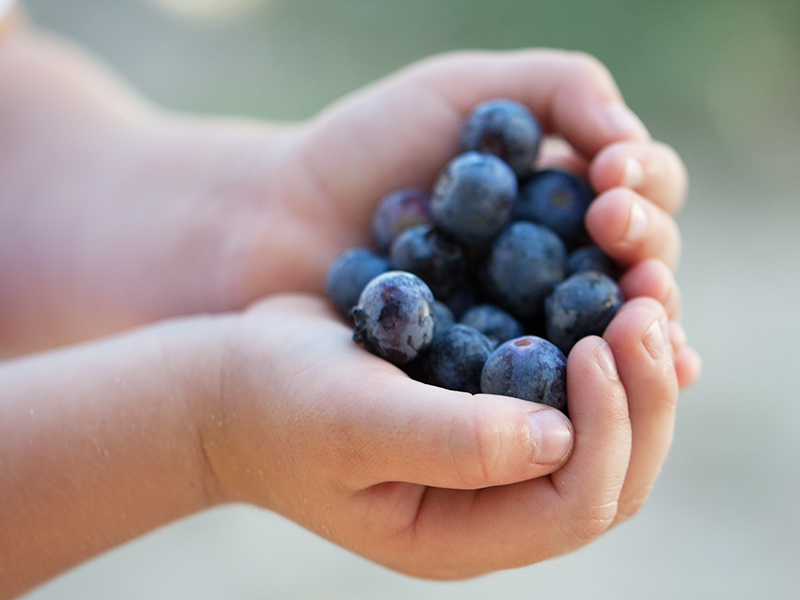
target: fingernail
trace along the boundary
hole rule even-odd
[[[658,358],[664,354],[667,350],[667,334],[660,320],[655,320],[646,331],[643,337],[642,342],[645,346],[650,354],[654,358]]]
[[[613,353],[608,343],[604,342],[595,348],[594,355],[595,359],[601,369],[611,380],[618,380],[618,374]]]
[[[619,135],[626,138],[643,139],[649,139],[650,135],[647,129],[639,118],[624,104],[620,103],[617,103],[606,106],[606,115],[608,123],[611,129]]]
[[[643,206],[638,200],[634,200],[631,205],[628,228],[625,235],[625,240],[629,242],[637,242],[644,238],[648,230],[648,216]]]
[[[622,184],[625,187],[633,189],[637,188],[643,182],[644,176],[644,169],[642,163],[637,159],[633,157],[629,157],[625,160]]]
[[[535,464],[556,464],[562,462],[570,452],[572,445],[572,431],[565,416],[555,409],[544,409],[527,415],[530,429],[530,438],[532,446],[532,459]]]

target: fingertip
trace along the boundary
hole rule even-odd
[[[630,299],[638,297],[650,297],[655,299],[663,305],[670,319],[676,321],[680,318],[682,302],[682,297],[673,272],[661,259],[653,258],[638,264],[629,269],[620,279],[619,284],[626,298]]]
[[[615,102],[609,104],[604,107],[604,120],[610,136],[620,140],[634,140],[645,141],[650,139],[650,134],[646,127],[636,114],[625,104],[621,102]]]
[[[663,306],[655,299],[648,297],[639,297],[627,301],[620,309],[605,331],[603,337],[611,346],[615,354],[620,353],[630,356],[636,347],[640,345],[644,347],[652,358],[656,360],[660,359],[667,354],[671,356],[670,325],[667,313]]]
[[[680,323],[671,320],[669,324],[670,330],[670,339],[672,346],[674,355],[677,357],[687,344],[688,339],[685,330]]]
[[[562,412],[553,408],[546,407],[529,413],[527,417],[530,430],[530,436],[532,451],[531,456],[534,464],[556,469],[567,461],[572,451],[574,440],[574,434],[571,422]]]
[[[614,351],[603,337],[589,336],[580,340],[569,352],[567,374],[569,411],[570,417],[580,417],[583,411],[577,404],[583,396],[600,395],[614,395],[621,391],[624,396],[624,391],[620,382]],[[587,394],[590,389],[592,393]]]
[[[644,181],[645,173],[644,167],[640,159],[627,150],[628,144],[623,142],[612,144],[598,152],[589,167],[588,176],[593,187],[599,194],[615,187],[625,187],[636,190]]]
[[[675,368],[680,389],[683,390],[695,384],[700,377],[702,372],[702,357],[692,347],[685,347],[675,356]]]
[[[593,239],[607,254],[623,266],[645,261],[651,258],[658,258],[674,270],[679,260],[681,245],[680,232],[673,218],[661,208],[634,191],[624,187],[616,187],[599,194],[588,208],[585,219],[586,228]]]
[[[649,140],[645,142],[637,141],[625,141],[613,143],[598,151],[589,168],[589,178],[594,188],[600,193],[615,187],[625,187],[636,191],[657,205],[671,213],[679,211],[685,201],[688,187],[688,175],[684,163],[673,148],[663,143]]]

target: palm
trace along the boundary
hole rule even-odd
[[[674,413],[656,408],[670,404],[677,392],[671,357],[666,353],[655,362],[639,341],[660,309],[655,302],[639,300],[626,305],[610,327],[609,338],[627,388],[598,369],[595,357],[598,338],[586,338],[571,352],[568,373],[569,410],[575,433],[574,451],[566,464],[539,464],[532,460],[528,416],[538,405],[512,398],[454,392],[412,381],[396,367],[368,353],[351,341],[351,331],[323,300],[309,296],[274,296],[237,319],[225,361],[224,382],[235,382],[235,387],[223,387],[226,411],[236,416],[224,438],[237,441],[234,456],[249,469],[219,469],[227,497],[269,507],[339,544],[396,569],[422,575],[454,577],[533,562],[569,550],[597,536],[615,520],[631,514],[652,483],[668,447]]]

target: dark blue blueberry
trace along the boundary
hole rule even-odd
[[[383,197],[379,202],[373,217],[373,234],[378,250],[384,253],[388,253],[391,244],[397,235],[409,227],[431,223],[430,204],[429,195],[421,189],[410,187],[395,191]]]
[[[340,312],[344,315],[348,315],[353,307],[357,304],[360,294],[369,281],[378,275],[389,270],[390,266],[388,258],[378,256],[373,252],[364,248],[352,248],[343,253],[339,259],[329,268],[326,279],[326,291],[328,296]]]
[[[480,304],[470,308],[461,317],[460,322],[473,327],[497,343],[502,343],[508,340],[522,336],[525,332],[523,325],[507,312],[497,306],[489,304]]]
[[[593,271],[587,271],[572,276],[557,286],[552,294],[546,301],[546,321],[548,338],[566,354],[582,338],[592,335],[602,335],[624,301],[623,294],[614,280],[601,273]]]
[[[423,365],[427,382],[438,387],[475,394],[480,392],[481,373],[483,366],[496,344],[491,340],[472,327],[462,324],[455,324],[437,336],[431,346],[423,355]]]
[[[445,299],[450,297],[459,290],[467,275],[468,264],[462,247],[449,236],[430,225],[419,225],[407,229],[397,236],[391,246],[390,258],[393,269],[411,272],[422,278],[431,289],[435,297]]]
[[[456,323],[455,316],[448,306],[439,300],[434,300],[435,310],[435,321],[434,336],[438,335]]]
[[[565,412],[567,408],[566,383],[566,358],[558,348],[547,340],[534,336],[526,336],[504,342],[488,358],[483,369],[481,379],[481,392],[514,397],[551,406]]]
[[[357,343],[363,343],[367,350],[397,365],[402,365],[412,360],[432,342],[435,323],[433,294],[425,283],[416,275],[400,271],[388,271],[371,280],[364,289],[357,305],[351,313],[355,327],[353,338]]]
[[[565,276],[567,252],[563,242],[557,235],[545,227],[527,221],[518,221],[510,224],[497,238],[491,248],[483,272],[483,281],[487,292],[494,302],[523,322],[533,319],[543,311],[544,300]]]
[[[474,282],[469,278],[455,294],[444,300],[457,319],[461,317],[469,308],[480,302],[480,291]]]
[[[527,220],[540,223],[556,232],[563,240],[568,248],[575,248],[588,242],[589,238],[584,225],[585,214],[595,195],[587,181],[569,172],[552,169],[537,172],[531,181],[522,187],[513,209],[512,218],[516,220]]]
[[[596,245],[589,245],[577,249],[570,254],[568,258],[568,274],[573,275],[581,272],[590,271],[595,271],[600,272],[616,280],[620,277],[620,269],[618,265]]]
[[[493,99],[477,105],[466,122],[462,132],[462,145],[465,151],[478,151],[495,155],[507,162],[521,180],[530,176],[533,170],[533,165],[537,157],[542,137],[542,129],[537,118],[523,105],[510,99]]]
[[[509,166],[494,155],[475,152],[468,152],[457,157],[448,164],[437,179],[431,198],[431,210],[434,223],[468,247],[480,247],[488,244],[499,231],[509,222],[513,203],[518,191],[516,176]]]

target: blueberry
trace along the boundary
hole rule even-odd
[[[567,407],[566,386],[566,358],[558,348],[547,340],[534,336],[524,336],[506,342],[493,351],[485,363],[481,377],[481,392],[514,397],[551,406],[565,412]]]
[[[363,343],[367,350],[397,365],[405,364],[413,359],[430,344],[433,338],[435,319],[434,297],[427,285],[418,276],[400,271],[388,271],[371,280],[364,289],[356,306],[351,313],[355,327],[353,338],[357,343]]]
[[[531,320],[542,312],[544,300],[566,275],[566,249],[561,239],[547,228],[530,222],[521,221],[510,224],[497,238],[491,248],[483,270],[483,281],[487,291],[497,304],[522,321]]]
[[[467,278],[460,289],[453,295],[444,301],[458,320],[469,308],[479,303],[480,299],[480,291],[477,284],[471,278]]]
[[[509,221],[514,200],[518,191],[516,176],[509,166],[494,155],[475,152],[468,152],[453,159],[437,178],[431,199],[431,210],[434,223],[468,247],[480,247],[486,245]]]
[[[462,324],[456,324],[436,336],[433,343],[423,356],[423,366],[428,383],[451,390],[463,391],[475,394],[480,392],[481,373],[485,362],[497,344],[472,327]]]
[[[456,320],[454,314],[446,304],[438,300],[434,300],[435,310],[435,318],[434,337],[447,329],[456,323]]]
[[[513,209],[512,216],[513,220],[528,220],[540,223],[556,232],[563,240],[568,248],[574,248],[587,243],[589,239],[584,224],[585,214],[595,195],[587,181],[567,171],[549,169],[537,172],[531,181],[522,187]]]
[[[542,138],[542,129],[536,117],[523,105],[513,100],[499,98],[484,102],[476,106],[464,126],[461,137],[464,150],[484,152],[496,155],[508,163],[521,180],[530,176],[537,156]]]
[[[525,332],[523,325],[507,312],[499,307],[489,304],[480,304],[472,307],[462,315],[460,322],[473,327],[497,343],[502,343],[508,340],[522,336]]]
[[[616,280],[620,278],[620,269],[618,265],[596,245],[588,245],[575,250],[568,256],[568,274],[573,275],[581,272],[590,271],[595,271],[600,272]]]
[[[616,314],[624,299],[621,290],[614,280],[603,274],[593,271],[587,271],[572,276],[557,286],[546,302],[546,318],[548,338],[567,355],[576,342],[585,337],[591,335],[602,335],[608,325]]]
[[[340,312],[344,315],[348,315],[352,308],[357,304],[360,294],[369,281],[378,275],[389,270],[390,266],[388,258],[378,256],[373,252],[364,248],[352,248],[343,253],[337,261],[329,268],[326,279],[326,291],[328,296]]]
[[[445,299],[451,296],[460,288],[466,277],[468,264],[461,246],[447,235],[430,225],[419,225],[407,229],[397,236],[391,246],[390,258],[393,269],[412,272],[424,280],[437,298]]]
[[[377,246],[380,252],[388,253],[391,243],[397,235],[409,227],[431,223],[430,204],[429,195],[421,189],[410,187],[394,191],[383,197],[379,202],[373,217],[373,235]]]

